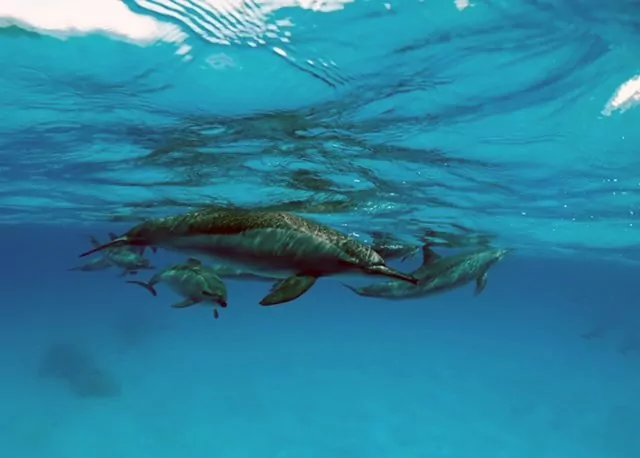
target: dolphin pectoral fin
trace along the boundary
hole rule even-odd
[[[431,248],[428,244],[425,244],[422,248],[423,259],[422,266],[425,266],[435,262],[442,258],[441,257],[441,256],[433,250]]]
[[[269,306],[276,305],[292,301],[298,298],[307,292],[315,283],[317,281],[317,277],[309,276],[293,276],[274,284],[269,294],[260,301],[260,306]]]
[[[214,319],[219,319],[219,312],[217,308],[214,308],[214,312],[213,313]]]
[[[187,308],[197,304],[200,301],[196,301],[191,299],[186,299],[182,301],[171,306],[173,308],[181,309],[182,308]]]
[[[141,281],[135,281],[131,280],[133,281],[127,281],[126,283],[139,285],[148,290],[153,296],[157,296],[157,292],[152,284],[143,282]]]
[[[476,279],[476,286],[474,294],[476,296],[480,295],[484,290],[486,286],[487,282],[487,272],[486,272],[482,274]]]

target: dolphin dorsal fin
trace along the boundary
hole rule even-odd
[[[198,259],[193,257],[189,257],[186,262],[188,265],[195,266],[201,266],[202,264],[202,262]]]
[[[440,255],[431,249],[429,245],[425,244],[422,248],[423,258],[422,266],[426,266],[437,261],[441,259],[441,255]]]
[[[110,232],[109,231],[108,235],[111,241],[115,240],[115,239],[119,237],[114,233]]]

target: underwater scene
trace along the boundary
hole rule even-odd
[[[0,314],[0,458],[640,458],[640,2],[636,0],[135,0],[0,0]]]

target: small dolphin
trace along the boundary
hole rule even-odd
[[[104,270],[110,267],[118,267],[123,270],[120,276],[125,276],[128,274],[135,275],[140,269],[154,269],[149,260],[143,256],[145,247],[129,247],[123,246],[121,247],[115,247],[108,249],[102,257],[86,264],[68,269],[70,271],[82,271],[86,272]],[[103,245],[94,237],[90,235],[89,240],[94,247],[98,247]],[[117,236],[113,233],[109,233],[110,240],[114,240]]]
[[[420,245],[414,245],[405,242],[393,235],[383,232],[375,231],[371,233],[372,241],[371,246],[376,252],[386,260],[398,259],[404,261],[415,256],[421,249]]]
[[[429,246],[425,245],[423,249],[423,265],[411,274],[421,282],[416,286],[393,280],[360,288],[353,287],[343,283],[344,286],[362,296],[396,300],[403,300],[423,297],[457,288],[475,280],[476,284],[475,295],[480,295],[486,286],[488,270],[513,249],[491,249],[465,253],[447,257],[442,257],[433,251]]]
[[[416,285],[418,280],[408,275],[388,267],[382,257],[368,246],[329,227],[286,212],[268,212],[237,209],[223,210],[215,208],[145,222],[131,229],[127,233],[105,245],[83,253],[81,257],[115,246],[156,246],[190,255],[204,255],[228,265],[234,266],[255,274],[285,280],[276,283],[266,297],[259,301],[261,305],[268,306],[292,301],[306,293],[316,282],[319,277],[346,274],[354,274],[391,277]]]
[[[144,257],[144,252],[146,247],[128,246],[117,246],[106,250],[105,257],[111,264],[122,269],[121,277],[128,275],[136,275],[139,270],[153,270],[155,268],[148,259]],[[92,244],[96,247],[103,246],[94,238],[92,238]],[[110,242],[117,239],[117,235],[113,233],[109,233]]]
[[[141,270],[153,270],[155,268],[147,258],[133,251],[121,250],[115,250],[107,253],[107,258],[113,265],[122,269],[121,277],[128,275],[136,275]]]
[[[127,281],[127,283],[135,284],[146,288],[152,295],[157,296],[155,285],[159,283],[165,283],[174,291],[186,299],[171,306],[175,308],[186,308],[203,302],[213,304],[214,308],[214,318],[219,319],[218,307],[227,308],[227,290],[225,285],[213,270],[202,265],[201,261],[195,258],[189,258],[185,263],[173,265],[155,274],[149,282],[135,281]]]
[[[99,271],[107,269],[114,265],[105,257],[101,257],[95,259],[88,263],[80,266],[73,267],[68,269],[68,271],[77,271],[88,272]]]

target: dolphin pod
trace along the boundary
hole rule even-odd
[[[81,254],[80,257],[121,246],[147,247],[159,247],[191,256],[206,257],[260,276],[279,279],[268,294],[259,303],[263,306],[270,306],[293,301],[307,292],[321,277],[348,274],[385,277],[416,285],[419,279],[387,266],[383,258],[369,246],[322,224],[285,212],[270,212],[233,209],[229,210],[208,209],[175,216],[145,221],[107,243]]]

